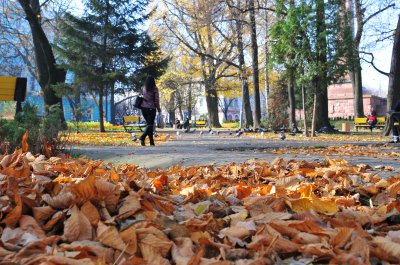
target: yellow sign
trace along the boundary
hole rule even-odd
[[[26,78],[22,78],[5,76],[0,76],[0,101],[23,101],[25,100],[26,92],[27,80]]]

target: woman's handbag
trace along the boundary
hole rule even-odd
[[[143,108],[141,106],[143,101],[143,97],[141,96],[137,96],[134,103],[134,107],[139,109]]]

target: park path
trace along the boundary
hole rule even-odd
[[[225,135],[220,136],[214,135],[183,134],[170,141],[155,146],[113,147],[96,147],[92,146],[84,147],[73,147],[72,152],[76,154],[80,154],[93,159],[97,159],[109,162],[118,165],[127,163],[134,164],[154,169],[159,167],[165,169],[175,164],[190,165],[207,165],[214,164],[221,165],[233,162],[240,163],[250,159],[255,159],[271,161],[278,157],[286,159],[291,159],[311,161],[322,161],[325,155],[289,154],[273,154],[271,150],[287,147],[297,148],[304,147],[317,147],[348,144],[359,145],[367,145],[367,143],[359,142],[346,142],[346,143],[291,140],[282,141],[278,139],[241,138]],[[352,164],[367,164],[373,166],[381,165],[384,166],[390,166],[394,168],[394,172],[381,172],[381,174],[388,176],[400,173],[400,165],[397,158],[391,157],[386,158],[365,156],[347,156],[339,154],[337,155],[330,155],[331,158],[344,158]],[[396,149],[390,151],[400,152],[400,145],[396,145]],[[384,150],[384,143],[375,143],[382,146],[382,150]]]

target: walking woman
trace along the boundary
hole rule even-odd
[[[146,127],[143,133],[140,138],[141,144],[143,146],[145,146],[145,141],[147,135],[150,141],[150,145],[154,146],[153,132],[154,122],[156,115],[156,109],[161,116],[161,110],[160,106],[159,93],[157,86],[156,86],[154,77],[148,76],[146,79],[143,90],[143,101],[141,105],[142,113],[143,116],[146,121]]]

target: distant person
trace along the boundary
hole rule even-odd
[[[377,118],[376,112],[377,111],[373,110],[370,115],[367,116],[366,122],[370,127],[371,132],[372,130],[376,125],[378,121]]]
[[[396,104],[393,110],[389,111],[388,114],[389,116],[388,123],[387,123],[389,127],[385,132],[385,136],[388,136],[390,133],[390,131],[394,131],[392,132],[393,136],[393,140],[392,140],[388,143],[399,143],[400,141],[399,137],[400,127],[400,99]],[[394,124],[397,123],[397,125]]]
[[[143,101],[141,105],[142,114],[146,122],[146,127],[143,133],[139,139],[142,146],[145,146],[145,140],[148,135],[150,142],[150,146],[154,146],[153,132],[154,130],[154,122],[156,115],[156,109],[159,113],[160,116],[161,114],[160,102],[159,98],[160,98],[158,89],[156,85],[154,77],[148,76],[146,79],[143,89]]]
[[[188,129],[190,125],[189,122],[190,124],[189,118],[186,118],[185,122],[183,123],[183,127],[184,129]]]
[[[175,122],[176,128],[179,129],[181,128],[180,120],[178,119],[176,119]]]

